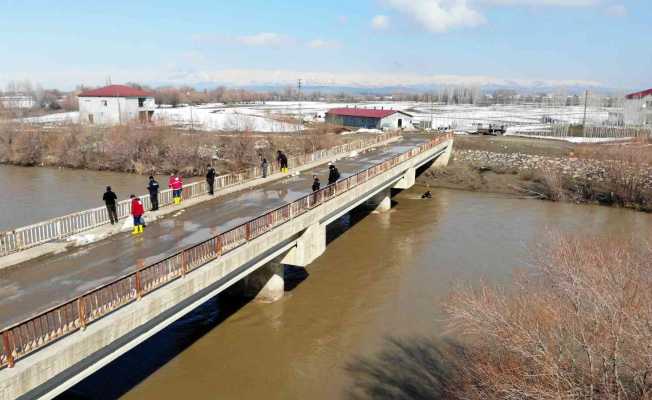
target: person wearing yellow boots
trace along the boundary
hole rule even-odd
[[[288,160],[286,155],[280,150],[278,150],[277,153],[277,161],[279,165],[280,171],[280,172],[284,173],[288,173],[289,172],[288,165]]]
[[[170,184],[171,187],[173,191],[173,196],[175,206],[176,205],[180,204],[182,200],[183,181],[182,179],[178,173],[175,173],[173,177],[171,177]]]
[[[133,217],[134,224],[134,228],[132,232],[133,236],[144,232],[144,219],[143,221],[144,208],[142,203],[140,199],[133,194],[130,195],[131,203],[131,213]]]

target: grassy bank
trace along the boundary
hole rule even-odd
[[[282,150],[290,156],[331,147],[343,143],[343,137],[319,130],[308,131],[301,135],[265,134],[254,134],[250,132],[225,133],[191,132],[170,127],[138,124],[107,128],[89,127],[73,124],[49,126],[0,121],[0,163],[25,166],[49,166],[146,174],[166,174],[177,170],[186,176],[203,175],[207,165],[213,163],[220,174],[239,171],[258,163],[261,155],[271,162],[275,159],[276,150]]]
[[[644,142],[612,144],[572,144],[567,142],[509,137],[460,137],[455,139],[455,151],[449,167],[426,171],[419,179],[419,183],[429,186],[517,195],[556,201],[569,201],[579,203],[594,203],[627,207],[645,211],[652,211],[652,145]]]

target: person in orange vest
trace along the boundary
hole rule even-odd
[[[143,233],[144,229],[144,219],[143,221],[144,208],[141,200],[133,194],[130,195],[131,203],[131,213],[133,217],[134,224],[134,228],[132,232],[133,235]]]

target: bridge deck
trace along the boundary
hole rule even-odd
[[[144,260],[146,264],[152,263],[193,244],[207,239],[213,234],[227,230],[265,212],[304,196],[310,192],[313,174],[318,174],[324,187],[327,181],[327,166],[322,166],[296,176],[262,185],[255,189],[223,197],[189,208],[184,211],[149,224],[144,234],[134,238],[128,233],[120,234],[82,248],[77,248],[61,254],[30,261],[0,273],[0,329],[13,324],[110,281],[121,275],[136,269],[138,260]],[[411,137],[397,143],[365,153],[354,158],[339,161],[338,166],[343,178],[404,152],[425,142],[424,138]]]

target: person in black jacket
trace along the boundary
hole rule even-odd
[[[278,150],[277,153],[277,161],[279,165],[280,171],[283,173],[288,173],[289,169],[288,168],[288,160],[286,155],[280,150]]]
[[[317,175],[314,175],[313,178],[312,191],[315,192],[319,191],[320,189],[320,181]]]
[[[105,202],[109,216],[111,224],[114,225],[118,220],[117,212],[116,207],[117,196],[112,190],[110,186],[106,186],[106,191],[103,196],[103,201]]]
[[[214,185],[215,181],[216,173],[215,169],[212,166],[208,165],[207,168],[208,168],[206,176],[206,180],[208,185],[209,191],[209,195],[214,195]]]
[[[152,206],[151,211],[155,211],[159,209],[158,195],[159,191],[159,184],[155,179],[153,176],[149,176],[149,180],[147,188],[149,192],[151,205]]]
[[[340,175],[340,174],[337,168],[336,168],[334,164],[330,164],[329,167],[329,171],[328,184],[330,185],[336,183],[338,179],[339,181]]]

